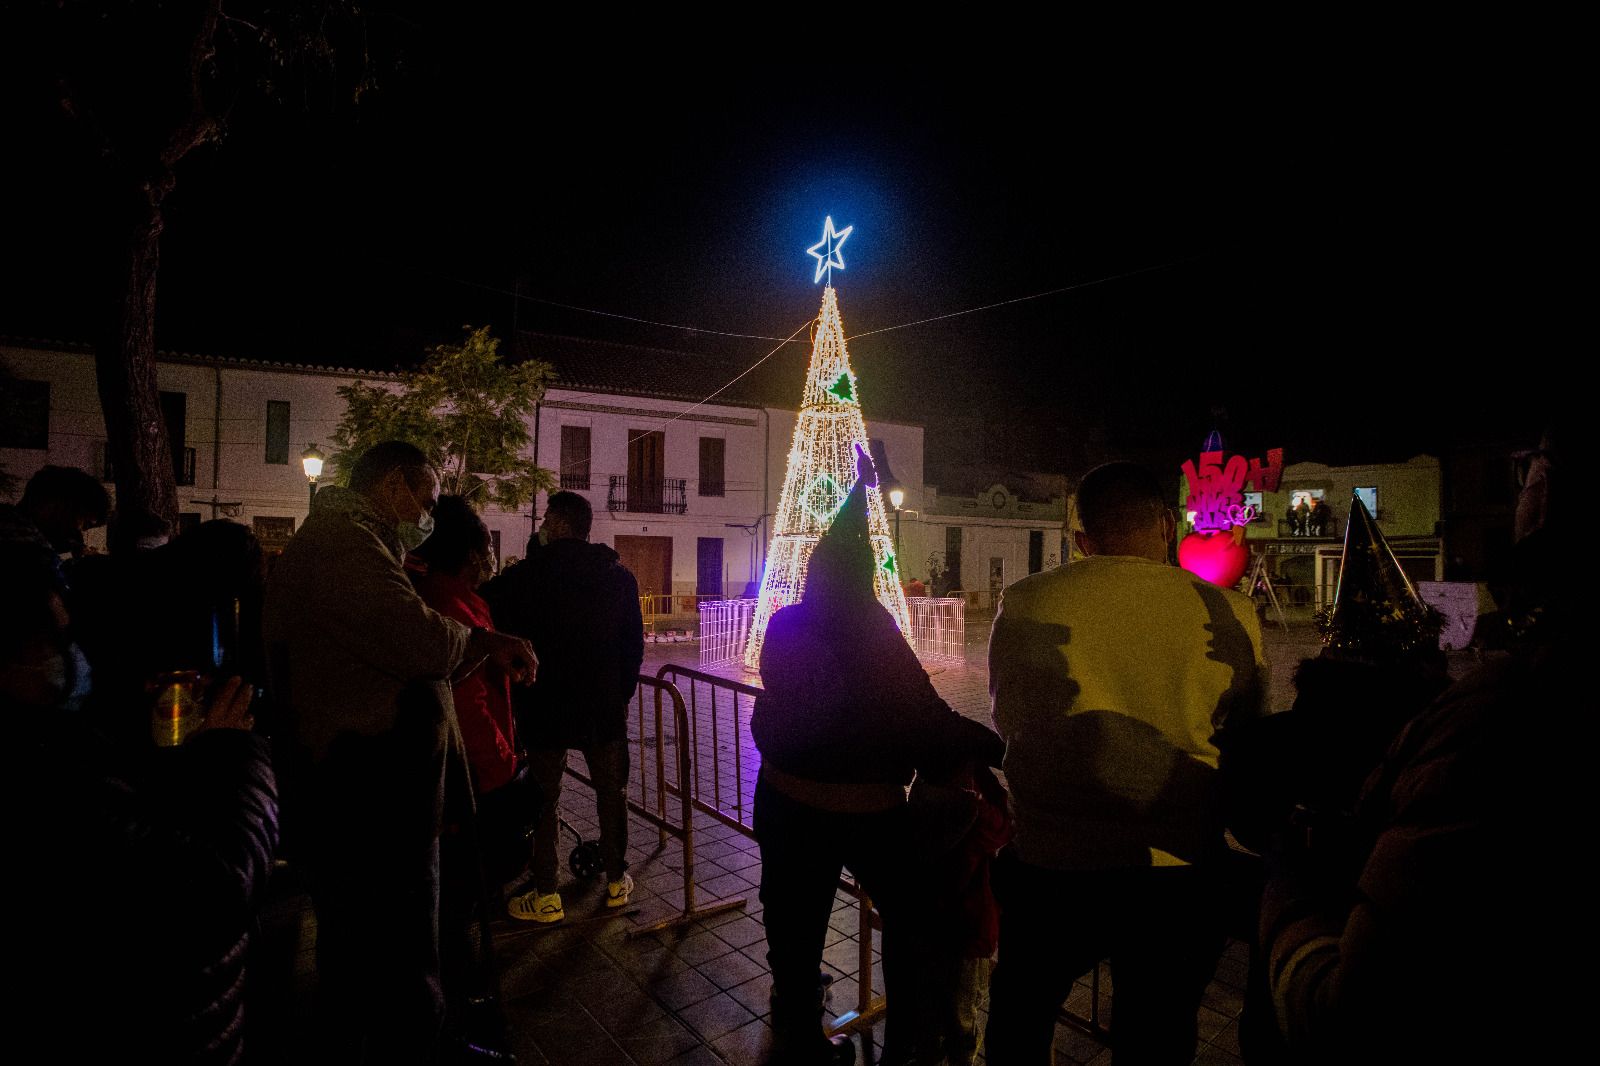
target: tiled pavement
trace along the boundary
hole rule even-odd
[[[682,905],[682,846],[674,839],[659,847],[657,831],[632,815],[629,857],[636,884],[634,907],[622,916],[606,915],[600,884],[571,881],[562,886],[568,921],[552,929],[501,919],[494,924],[505,1005],[519,1063],[592,1066],[763,1062],[770,1038],[767,1019],[770,982],[757,888],[761,868],[756,844],[748,836],[701,813],[695,817],[695,880],[700,906],[742,895],[746,906],[668,930],[631,938],[632,931],[678,912]],[[264,954],[258,977],[292,987],[292,995],[261,1012],[257,1049],[263,1061],[300,1061],[314,979],[311,968],[314,921],[300,896],[285,896],[264,915]],[[712,716],[707,690],[681,686],[695,705],[695,749],[699,793],[747,822],[757,758],[748,735],[749,700],[738,701],[738,727],[725,695]],[[1199,1064],[1239,1064],[1237,1030],[1245,969],[1243,944],[1229,944],[1201,1006]],[[850,1009],[856,1001],[859,922],[854,899],[841,892],[836,902],[823,963],[834,979],[829,1002],[834,1013]],[[968,663],[931,667],[934,685],[954,708],[971,717],[987,721],[986,627],[980,622],[970,625]],[[1288,704],[1293,666],[1316,647],[1310,630],[1268,633],[1272,706]],[[1091,1038],[1062,1025],[1057,1031],[1056,1062],[1062,1064],[1109,1063],[1109,1051]],[[595,838],[593,794],[569,778],[563,797],[563,816],[587,841]],[[651,646],[644,671],[651,674],[667,663],[694,666],[697,644]],[[1081,981],[1067,1007],[1086,1015],[1090,987]],[[1102,988],[1102,1021],[1110,1018],[1108,978]],[[873,986],[881,991],[882,979],[875,945]],[[667,725],[668,779],[672,779],[671,727]],[[646,736],[655,736],[653,710],[643,723]],[[872,1048],[881,1048],[881,1025],[872,1033]],[[654,765],[645,766],[645,778],[654,789]],[[728,676],[753,681],[736,669]]]

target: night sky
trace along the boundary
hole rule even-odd
[[[820,295],[806,249],[819,239],[824,214],[853,229],[836,283],[868,414],[939,424],[954,414],[1043,431],[1018,459],[1063,472],[1079,457],[1059,441],[1092,438],[1102,450],[1183,456],[1216,424],[1239,449],[1285,446],[1289,460],[1394,460],[1467,442],[1519,439],[1542,420],[1567,343],[1558,324],[1577,287],[1560,255],[1569,154],[1556,111],[1526,106],[1538,92],[1407,63],[1284,80],[1240,74],[1073,73],[1064,57],[882,60],[849,42],[732,65],[699,49],[628,50],[527,27],[442,15],[407,32],[404,61],[355,112],[317,102],[240,103],[227,141],[185,161],[167,215],[157,329],[161,348],[353,366],[393,367],[471,322],[757,360],[775,345],[564,310],[552,302],[716,331],[785,337],[814,315]],[[0,334],[90,339],[94,268],[111,224],[93,163],[27,78],[13,81],[6,191],[13,204],[0,259]],[[1077,284],[1076,290],[911,328],[869,332]],[[774,357],[792,364],[797,398],[807,350],[797,343]]]

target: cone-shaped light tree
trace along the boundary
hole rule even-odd
[[[788,455],[787,466],[745,660],[747,667],[757,669],[764,634],[772,613],[799,600],[810,553],[857,481],[857,450],[869,450],[855,375],[849,361],[836,292],[830,283],[825,287],[800,409]],[[868,481],[868,524],[875,557],[875,594],[905,634],[910,632],[908,611],[900,581],[887,511],[880,488]],[[837,249],[851,230],[834,233],[831,218],[825,224],[824,240],[810,252],[818,258],[818,281],[831,269],[844,267]]]

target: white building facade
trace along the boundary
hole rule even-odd
[[[530,458],[555,473],[561,487],[587,497],[595,511],[591,540],[614,546],[662,614],[691,615],[697,598],[737,596],[760,577],[796,412],[758,404],[704,403],[590,388],[553,387],[547,393],[530,423]],[[300,457],[311,444],[327,452],[345,406],[336,389],[358,380],[377,385],[398,380],[392,375],[302,365],[162,354],[156,372],[177,474],[180,528],[217,517],[249,524],[270,550],[282,545],[309,513],[310,490]],[[67,345],[0,342],[0,363],[25,401],[0,439],[0,465],[21,484],[44,464],[76,466],[97,475],[113,490],[91,351]],[[907,508],[922,498],[922,427],[868,420],[868,435],[882,442],[908,495]],[[545,504],[543,493],[530,511],[515,514],[491,509],[484,514],[502,559],[521,556]],[[103,548],[103,531],[91,531],[89,544]]]

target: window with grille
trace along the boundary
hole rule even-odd
[[[591,431],[589,426],[562,425],[561,430],[559,483],[563,490],[588,490],[590,486]]]

